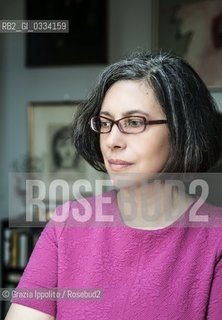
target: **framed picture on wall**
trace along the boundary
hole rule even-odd
[[[29,153],[31,158],[41,158],[44,171],[51,172],[67,171],[84,170],[84,165],[83,161],[74,149],[71,142],[71,119],[73,118],[77,105],[78,107],[79,102],[62,103],[39,103],[30,103],[28,110],[29,124],[28,122],[29,132]]]
[[[28,33],[26,36],[26,66],[31,67],[63,66],[81,64],[106,64],[108,53],[108,9],[107,0],[69,0],[65,1],[55,0],[26,0],[26,20],[55,20],[59,21],[68,20],[69,29],[69,33],[61,33],[57,32],[51,33],[49,29],[47,33]]]
[[[57,200],[63,196],[63,201],[73,199],[73,183],[79,180],[87,180],[91,185],[90,191],[85,190],[84,194],[90,194],[95,192],[95,179],[104,179],[104,174],[97,171],[90,166],[78,153],[72,144],[71,139],[72,131],[71,124],[80,103],[80,101],[76,101],[72,102],[33,102],[28,105],[28,126],[29,148],[29,156],[32,161],[32,170],[38,172],[38,176],[43,177],[45,183],[49,184],[54,180],[61,180],[67,190],[69,185],[69,193],[65,196],[61,193],[60,195],[56,195]]]
[[[157,45],[159,49],[170,51],[183,56],[193,67],[198,73],[210,89],[222,89],[222,2],[219,0],[171,0],[167,1],[163,0],[159,0],[158,12],[156,21],[158,21],[158,43]]]

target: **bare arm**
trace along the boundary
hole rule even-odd
[[[48,314],[42,312],[25,306],[12,303],[6,316],[5,320],[48,320],[54,320],[56,319],[52,316]]]

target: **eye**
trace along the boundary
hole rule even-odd
[[[109,128],[111,124],[111,121],[110,121],[106,119],[100,118],[100,127],[103,128]]]
[[[133,118],[129,118],[125,119],[125,124],[124,122],[125,127],[139,128],[143,126],[144,126],[144,120],[140,118],[132,117]]]

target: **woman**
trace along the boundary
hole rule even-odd
[[[68,169],[69,170],[76,167],[78,163],[79,159],[79,156],[74,149],[71,142],[71,131],[69,127],[65,126],[56,131],[55,135],[53,136],[52,143],[52,153],[54,162],[54,166],[56,170],[60,170],[58,169],[64,170]]]
[[[215,105],[204,83],[188,64],[180,58],[167,53],[146,53],[140,52],[106,68],[102,74],[95,89],[83,105],[74,123],[73,140],[78,152],[96,169],[108,172],[115,188],[102,195],[68,203],[58,208],[54,216],[59,215],[65,212],[70,214],[65,222],[58,225],[52,220],[43,231],[21,280],[18,288],[46,288],[97,290],[97,297],[85,299],[59,299],[55,301],[43,300],[13,299],[13,303],[6,319],[108,319],[205,319],[220,320],[222,315],[222,255],[221,210],[205,202],[196,210],[199,199],[190,196],[184,192],[182,180],[174,178],[176,173],[202,172],[207,170],[218,160],[221,138],[220,125]],[[199,219],[192,219],[193,215]]]

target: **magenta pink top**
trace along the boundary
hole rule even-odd
[[[40,291],[44,289],[59,288],[64,295],[57,299],[51,299],[14,298],[12,302],[33,308],[54,316],[57,320],[152,320],[177,320],[181,319],[216,320],[222,320],[222,209],[205,203],[197,211],[198,216],[208,215],[208,222],[189,222],[190,210],[194,205],[189,208],[179,219],[169,226],[159,230],[145,230],[132,228],[123,223],[117,204],[116,191],[110,191],[100,196],[88,198],[80,202],[75,201],[66,203],[58,208],[55,213],[57,220],[66,215],[65,221],[58,223],[52,219],[44,229],[37,243],[19,284],[18,288],[34,288]],[[92,216],[88,222],[76,222],[76,217],[81,217],[84,221],[86,212],[91,212]],[[113,222],[94,222],[103,214],[108,220],[113,218]],[[68,289],[73,292],[68,297]]]

